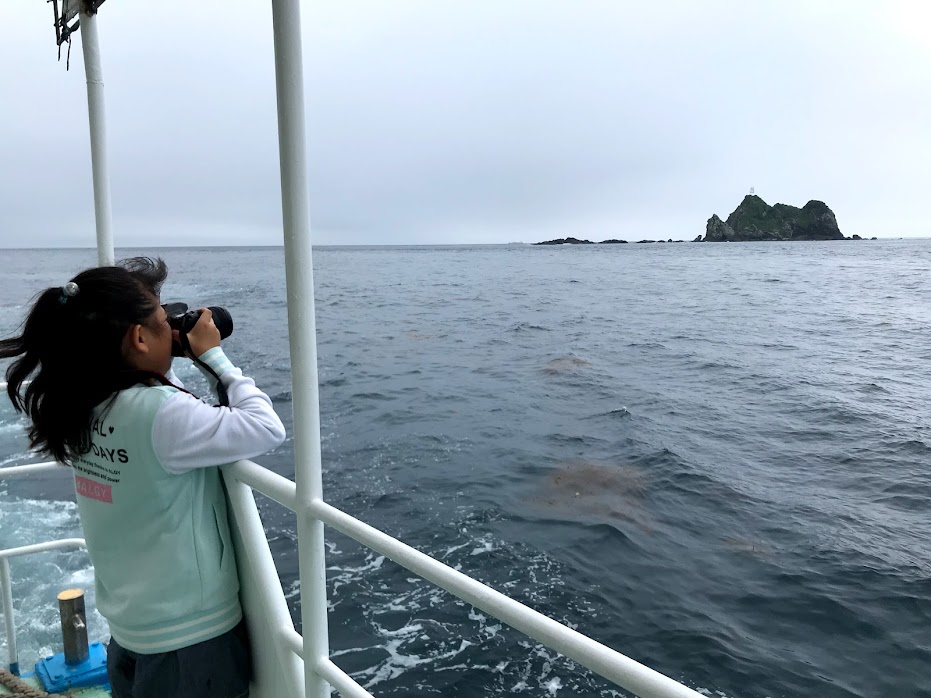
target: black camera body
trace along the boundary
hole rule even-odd
[[[201,316],[201,310],[188,310],[187,304],[181,303],[170,303],[163,306],[167,314],[168,324],[173,330],[177,330],[182,337],[192,330]],[[220,333],[221,339],[225,339],[232,334],[234,325],[231,315],[225,308],[214,306],[207,307],[211,311],[213,321]],[[181,344],[174,342],[172,349],[172,356],[185,356],[185,351]]]

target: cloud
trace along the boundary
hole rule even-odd
[[[799,205],[815,197],[831,204],[846,235],[928,235],[931,231],[922,202],[931,171],[931,70],[925,6],[915,2],[699,2],[669,0],[636,7],[604,0],[503,2],[351,1],[303,5],[310,192],[317,240],[324,243],[424,243],[532,241],[549,234],[606,237],[695,237],[712,211],[726,216],[751,185],[768,200]],[[267,3],[171,2],[160,7],[158,18],[136,3],[107,3],[101,8],[100,27],[106,85],[114,218],[118,240],[141,245],[157,231],[176,231],[156,239],[206,244],[276,244],[281,240],[271,16]],[[0,152],[9,181],[0,193],[0,244],[65,244],[94,238],[80,45],[76,39],[69,73],[56,61],[46,7],[15,6],[11,23],[19,28],[0,49],[0,60],[20,68],[5,72],[0,89],[16,98],[0,115]]]

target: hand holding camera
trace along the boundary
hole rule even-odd
[[[215,347],[220,346],[221,340],[221,334],[212,317],[212,312],[209,308],[199,309],[200,316],[192,329],[186,334],[190,345],[191,354],[195,357],[199,357],[207,351]],[[179,332],[179,342],[180,340],[180,330]]]
[[[192,358],[198,357],[208,350],[220,345],[221,340],[231,336],[233,329],[233,322],[230,314],[226,309],[214,306],[190,311],[185,303],[172,303],[165,305],[169,325],[173,331],[174,341],[172,349],[172,356],[188,356]]]

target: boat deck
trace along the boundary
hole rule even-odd
[[[77,698],[111,698],[111,694],[107,691],[96,687],[87,687],[89,688],[71,689],[63,694]],[[35,677],[19,678],[22,682],[32,687],[43,690],[40,681]],[[14,695],[14,692],[7,688],[0,681],[0,696]]]

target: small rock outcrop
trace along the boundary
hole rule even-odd
[[[758,196],[752,194],[746,196],[738,207],[723,221],[715,214],[707,221],[704,242],[795,240],[844,240],[832,210],[823,202],[811,200],[801,208],[779,203],[770,206]]]
[[[737,236],[734,230],[726,223],[719,218],[717,214],[713,214],[711,218],[707,221],[704,241],[709,242],[726,242],[736,240]]]
[[[591,241],[577,239],[573,237],[566,237],[568,238],[563,238],[534,243],[536,245],[553,245],[576,244],[596,244]]]

